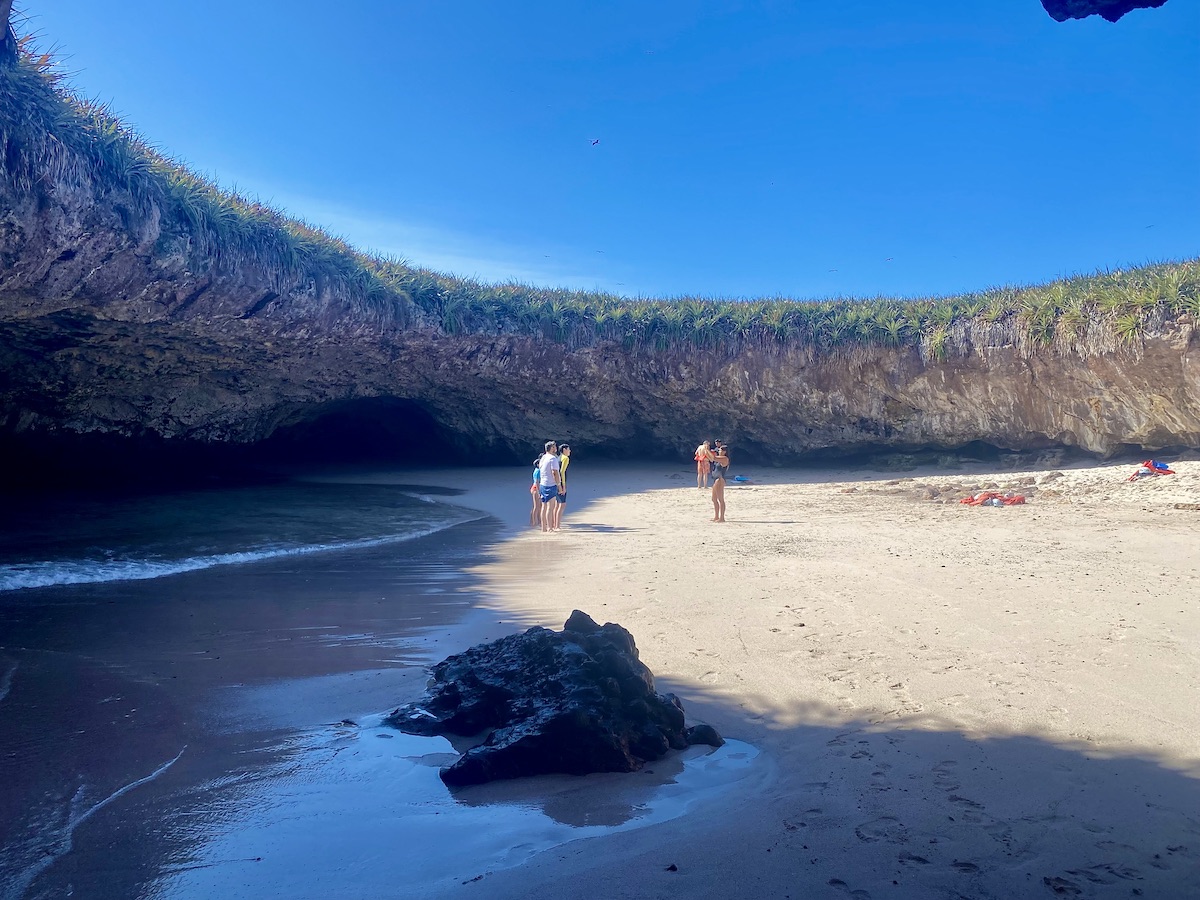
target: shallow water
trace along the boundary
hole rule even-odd
[[[689,802],[735,781],[754,751],[736,744],[709,756],[695,749],[637,775],[531,780],[450,793],[437,778],[437,766],[452,759],[447,741],[406,736],[374,724],[382,713],[420,694],[429,664],[463,647],[461,634],[502,630],[467,571],[506,535],[500,522],[453,504],[453,492],[388,484],[278,484],[154,497],[64,500],[7,512],[28,525],[0,534],[0,556],[8,577],[48,576],[48,586],[18,585],[0,593],[0,900],[62,897],[130,898],[420,896],[422,887],[519,863],[541,849],[607,829],[635,827],[683,812]],[[80,570],[95,576],[70,583]]]
[[[147,579],[220,566],[337,550],[364,548],[419,538],[481,517],[477,513],[430,496],[430,489],[401,485],[331,484],[296,480],[264,485],[129,497],[112,496],[32,498],[10,501],[0,533],[0,591],[56,585]]]
[[[651,824],[682,814],[691,803],[738,780],[757,754],[752,747],[732,741],[716,751],[697,747],[636,775],[596,775],[585,778],[547,777],[451,794],[437,776],[438,769],[458,756],[446,739],[406,735],[371,722],[362,727],[338,726],[297,736],[279,760],[227,795],[225,804],[207,804],[205,818],[184,823],[200,836],[191,852],[178,856],[149,893],[154,897],[273,896],[308,898],[387,896],[420,898],[443,883],[465,882],[494,870],[520,864],[535,853],[572,840]]]

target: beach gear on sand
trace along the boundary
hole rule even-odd
[[[1025,504],[1026,498],[1022,495],[1009,492],[983,491],[972,496],[961,499],[959,503],[974,506],[1007,506]]]
[[[1143,477],[1176,474],[1173,470],[1169,468],[1168,464],[1152,459],[1143,462],[1139,468],[1125,480],[1132,482],[1137,480]]]

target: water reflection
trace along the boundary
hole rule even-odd
[[[379,725],[378,717],[357,727],[338,725],[294,738],[276,762],[208,808],[211,812],[188,823],[195,839],[193,852],[155,885],[154,897],[186,898],[224,895],[235,889],[253,895],[313,898],[374,895],[381,889],[381,863],[403,883],[395,887],[406,897],[523,862],[535,853],[580,838],[657,823],[683,814],[694,801],[729,789],[750,771],[758,751],[735,740],[718,749],[690,748],[638,773],[579,777],[551,776],[485,785],[452,792],[441,783],[437,769],[458,757],[446,738],[407,735]]]

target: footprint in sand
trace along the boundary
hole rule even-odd
[[[838,889],[855,900],[871,900],[871,894],[864,890],[851,890],[848,884],[841,879],[835,878],[828,880],[828,885]]]
[[[948,799],[950,803],[955,804],[959,809],[957,816],[959,821],[975,825],[982,825],[986,823],[992,825],[998,824],[984,812],[984,805],[956,794],[951,794]]]
[[[854,732],[845,732],[837,735],[828,741],[826,745],[830,747],[839,747],[843,746],[847,743],[846,739],[850,737]]]
[[[957,795],[952,795],[948,798],[950,802],[955,803],[963,807],[975,810],[983,810],[984,808],[982,804],[964,797]]]
[[[958,763],[953,760],[947,760],[939,763],[933,770],[935,777],[934,781],[938,788],[945,791],[953,791],[958,789],[962,785],[956,776],[956,770]]]
[[[1141,880],[1142,876],[1139,871],[1127,866],[1108,864],[1100,864],[1086,869],[1068,870],[1069,875],[1083,878],[1092,883],[1106,885],[1116,884],[1126,880]]]
[[[721,679],[720,673],[710,671],[701,676],[699,680],[705,684],[717,684]]]
[[[1056,894],[1067,896],[1078,896],[1083,893],[1082,889],[1077,883],[1059,876],[1047,876],[1043,878],[1043,884]]]
[[[882,841],[890,843],[904,843],[908,839],[906,827],[896,818],[889,816],[884,816],[859,825],[855,829],[855,834],[863,842],[872,843]]]

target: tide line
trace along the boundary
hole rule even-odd
[[[0,592],[63,585],[151,579],[221,566],[253,563],[272,559],[334,551],[363,549],[417,539],[487,517],[481,514],[402,534],[350,541],[227,553],[173,560],[88,560],[48,561],[0,566]]]

